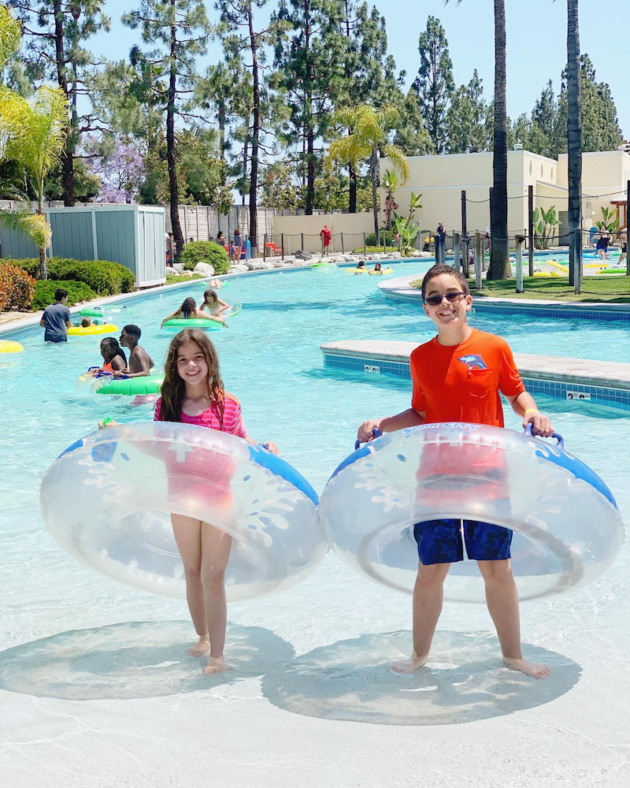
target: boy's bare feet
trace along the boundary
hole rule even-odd
[[[224,672],[232,669],[233,668],[224,662],[223,657],[210,657],[206,666],[202,671],[206,674],[212,674]]]
[[[187,653],[195,657],[199,657],[205,655],[210,649],[210,641],[208,636],[200,636],[198,642],[187,649]]]
[[[410,659],[406,661],[395,663],[391,666],[391,670],[400,674],[410,674],[421,667],[425,665],[430,655],[419,657],[414,653]]]
[[[550,675],[551,671],[546,665],[533,663],[527,661],[521,658],[519,659],[504,658],[504,661],[508,667],[522,672],[537,679],[544,679]]]

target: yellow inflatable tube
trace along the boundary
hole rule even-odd
[[[105,324],[101,325],[92,325],[85,327],[73,327],[68,330],[68,336],[86,336],[112,333],[118,331],[118,327],[112,324]]]
[[[23,346],[19,342],[3,340],[0,340],[0,353],[18,353],[24,350]]]
[[[553,260],[549,260],[547,261],[546,261],[548,265],[558,270],[563,272],[563,274],[568,275],[569,271],[568,266],[562,265]]]
[[[383,269],[379,271],[371,270],[367,272],[371,275],[383,275],[393,273],[393,269],[391,268],[386,268],[388,269]]]
[[[535,272],[533,277],[550,278],[561,278],[567,275],[563,274],[557,271],[550,271],[548,272]]]

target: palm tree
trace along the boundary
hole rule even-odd
[[[13,16],[7,5],[0,5],[0,68],[2,68],[12,55],[16,52],[19,47],[21,36],[21,25]]]
[[[15,92],[5,88],[0,88],[0,155],[3,160],[13,160],[29,171],[33,178],[37,194],[37,210],[35,216],[26,211],[18,213],[13,220],[5,218],[5,222],[26,233],[34,240],[39,249],[41,279],[47,279],[46,250],[50,243],[52,232],[43,212],[44,182],[47,175],[60,161],[68,126],[68,107],[63,89],[42,86],[31,100],[27,100]]]
[[[386,192],[386,226],[387,230],[390,230],[391,224],[391,217],[397,206],[394,200],[394,195],[401,185],[397,174],[389,170],[386,170],[384,175],[382,184]]]
[[[581,79],[578,0],[568,0],[567,65],[567,88],[568,110],[567,138],[568,150],[568,206],[569,242],[569,281],[579,293],[582,277],[582,249],[581,230],[582,196],[581,190],[582,172],[582,134],[581,111]],[[575,278],[575,270],[577,266],[578,272],[577,282]]]
[[[511,277],[511,267],[509,261],[507,177],[507,124],[506,81],[506,31],[505,0],[494,0],[494,39],[495,61],[494,105],[493,166],[493,185],[490,209],[491,234],[492,238],[490,262],[487,279],[503,279]],[[459,5],[463,0],[456,0]]]
[[[388,106],[378,109],[368,105],[361,105],[355,108],[343,108],[334,113],[333,123],[345,129],[353,129],[352,133],[331,143],[329,153],[331,160],[351,164],[356,169],[362,161],[368,161],[372,188],[375,236],[378,237],[379,227],[377,197],[378,177],[378,155],[389,158],[394,169],[401,177],[401,185],[409,178],[409,166],[402,149],[388,142],[388,133],[398,118],[398,113],[395,108]]]

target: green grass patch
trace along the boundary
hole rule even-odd
[[[468,279],[471,292],[474,297],[484,297],[541,300],[554,300],[561,303],[580,302],[630,303],[630,277],[624,276],[598,276],[584,277],[581,294],[574,294],[573,287],[568,284],[568,278],[523,277],[524,293],[516,293],[516,279],[485,281],[482,289],[476,289],[474,279]],[[411,286],[421,290],[422,279],[412,281]]]
[[[166,284],[174,284],[184,282],[188,282],[199,279],[204,278],[199,274],[193,274],[193,276],[179,275],[173,275],[167,274],[166,279]]]

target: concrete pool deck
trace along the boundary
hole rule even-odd
[[[514,359],[525,384],[531,393],[541,393],[558,399],[573,400],[578,399],[630,411],[630,363],[608,362],[530,354],[517,354]],[[410,380],[409,356],[418,343],[403,341],[371,340],[344,340],[320,345],[326,366],[373,374],[387,374]]]

